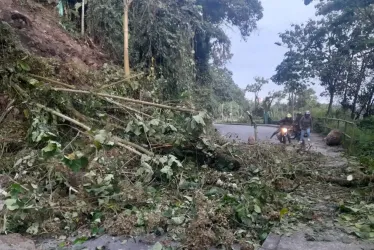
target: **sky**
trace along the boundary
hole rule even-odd
[[[273,44],[281,41],[278,34],[290,28],[290,24],[299,24],[304,22],[311,18],[315,18],[315,10],[312,4],[305,6],[303,0],[261,0],[264,9],[263,13],[263,17],[258,23],[258,27],[245,42],[237,29],[231,29],[226,32],[231,40],[232,46],[231,50],[233,57],[230,61],[227,66],[233,73],[234,80],[240,88],[244,88],[249,84],[253,83],[253,77],[258,76],[268,78],[274,75],[276,66],[282,62],[284,54],[289,49]],[[270,90],[280,90],[284,87],[271,83],[263,87],[259,95],[260,98],[264,98]],[[317,84],[311,87],[316,91],[319,101],[323,102],[327,101],[325,97],[320,97],[320,93],[325,89]],[[246,93],[247,98],[254,100],[253,93]]]

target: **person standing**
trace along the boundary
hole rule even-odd
[[[301,135],[299,143],[301,144],[304,138],[305,134],[307,134],[307,140],[310,141],[310,136],[312,125],[312,119],[310,111],[306,111],[305,114],[300,120]]]
[[[303,116],[304,115],[300,112],[298,112],[296,116],[296,118],[294,124],[294,132],[296,136],[297,141],[300,141],[301,130],[300,125],[300,121]]]

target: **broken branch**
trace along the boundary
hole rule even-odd
[[[5,119],[7,115],[14,107],[15,106],[12,106],[15,101],[16,100],[12,100],[7,106],[5,111],[3,113],[0,118],[0,123],[2,123],[4,119]]]
[[[130,76],[129,76],[124,79],[118,81],[110,84],[104,85],[98,88],[98,90],[101,90],[112,87],[118,84],[123,83],[133,78],[141,76],[145,73],[143,72],[138,74]]]
[[[76,87],[65,83],[63,83],[59,81],[45,77],[44,77],[37,75],[31,74],[27,74],[30,76],[39,80],[47,81],[48,82],[59,85],[72,89],[76,89]]]
[[[88,91],[82,90],[78,90],[59,88],[51,88],[55,91],[58,91],[74,93],[81,94],[91,94],[103,97],[117,99],[128,102],[132,102],[134,103],[152,106],[165,109],[173,110],[190,113],[195,113],[198,111],[189,109],[184,108],[174,107],[161,104],[143,101],[130,98],[129,98],[118,96],[102,93],[95,93]]]
[[[82,123],[63,114],[40,104],[36,104],[38,107],[43,109],[59,117],[69,121],[74,124],[86,130],[87,131],[91,131],[91,127],[88,126]],[[114,141],[115,139],[115,144],[122,147],[122,146],[118,144],[118,142],[122,144],[124,144],[137,149],[142,152],[137,152],[140,154],[144,153],[148,155],[153,156],[154,154],[146,149],[142,148],[142,147],[131,142],[125,140],[118,137],[113,137]]]
[[[130,110],[131,111],[147,117],[150,118],[151,118],[153,117],[149,115],[140,111],[124,105],[122,104],[109,99],[110,98],[101,98],[103,99],[110,103],[117,105],[117,106],[127,110]]]

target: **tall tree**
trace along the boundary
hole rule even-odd
[[[129,50],[128,39],[129,41],[129,32],[128,15],[129,9],[131,4],[133,0],[123,0],[124,2],[124,8],[123,23],[124,43],[124,67],[125,77],[127,77],[130,75]]]
[[[284,98],[285,97],[285,93],[282,91],[271,91],[273,92],[269,92],[268,94],[264,99],[263,103],[263,107],[265,112],[269,112],[271,109],[272,105],[275,100],[280,100]]]
[[[268,80],[263,77],[255,77],[254,79],[254,83],[252,84],[247,85],[246,90],[246,92],[249,92],[254,93],[255,97],[255,111],[258,107],[259,101],[259,97],[258,95],[264,85],[269,83],[269,80]]]

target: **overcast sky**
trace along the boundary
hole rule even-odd
[[[231,51],[234,55],[227,66],[233,73],[234,80],[241,88],[245,88],[247,84],[252,83],[255,76],[259,76],[269,78],[274,75],[276,66],[283,60],[284,53],[289,49],[273,44],[280,41],[278,34],[290,28],[291,23],[299,24],[306,21],[310,18],[315,18],[315,10],[313,5],[305,6],[303,0],[261,0],[264,10],[264,16],[258,23],[258,29],[252,33],[245,43],[241,38],[240,33],[236,30],[229,30],[228,34],[231,39],[232,45]],[[264,98],[269,91],[282,89],[282,87],[272,83],[263,88],[260,94],[260,98]],[[319,96],[323,89],[321,86],[314,85],[313,87]],[[248,99],[253,99],[253,94],[247,93]],[[319,97],[320,101],[325,102],[325,98]]]

